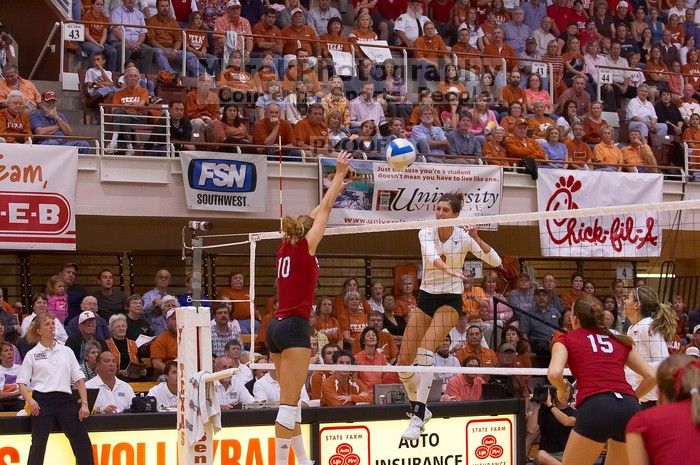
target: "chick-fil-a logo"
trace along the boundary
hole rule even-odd
[[[605,227],[600,218],[595,218],[591,224],[584,222],[585,218],[567,218],[546,220],[546,226],[548,234],[553,243],[557,245],[575,245],[582,244],[601,245],[608,244],[617,252],[621,252],[625,244],[634,245],[637,250],[641,249],[648,244],[658,246],[658,236],[656,232],[656,218],[647,215],[642,224],[638,224],[634,216],[624,215],[612,219],[609,227]],[[555,184],[555,190],[550,197],[546,206],[546,211],[574,210],[579,208],[574,198],[574,193],[582,189],[582,183],[571,175],[565,177],[561,176]]]

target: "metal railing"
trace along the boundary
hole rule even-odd
[[[100,116],[100,142],[103,149],[103,155],[122,154],[132,156],[150,156],[173,157],[173,148],[171,144],[170,115],[167,105],[142,107],[130,105],[100,104],[99,108]],[[152,114],[153,109],[159,111],[157,115]]]
[[[611,66],[603,65],[596,65],[596,69],[597,67],[600,75],[600,70],[623,71],[625,75],[631,71],[644,75],[646,72],[645,70],[634,68],[629,68]],[[681,80],[681,90],[683,89],[686,83],[686,80],[682,73],[678,73],[667,71],[653,71],[654,74],[659,74],[669,76],[680,76]],[[599,78],[593,80],[597,83],[596,87],[597,91],[597,100],[601,102],[601,92],[602,84],[613,84],[612,80],[608,83]],[[638,85],[644,84],[641,81]]]

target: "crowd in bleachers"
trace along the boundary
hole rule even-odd
[[[85,91],[94,102],[146,107],[155,102],[162,86],[182,84],[191,91],[167,98],[172,114],[170,135],[180,146],[198,142],[253,144],[263,154],[274,141],[290,159],[336,148],[359,150],[369,158],[381,158],[387,142],[396,137],[409,137],[427,161],[467,163],[478,161],[509,166],[529,157],[544,167],[592,168],[611,171],[657,171],[657,165],[683,164],[681,138],[692,144],[699,136],[691,116],[700,112],[700,64],[695,46],[700,19],[693,1],[639,2],[595,0],[546,2],[541,0],[519,1],[353,1],[342,14],[329,0],[272,2],[257,0],[194,0],[190,2],[130,0],[106,2],[97,0],[76,2],[74,15],[86,23],[86,40],[81,43],[69,43],[85,61]],[[0,85],[0,103],[13,88],[24,93],[27,112],[43,104],[38,91],[11,72]],[[130,114],[144,114],[147,109],[124,108],[107,151],[133,154],[136,141],[117,130]],[[123,46],[128,70],[133,68],[140,78],[132,86],[116,78]],[[376,61],[366,41],[386,40],[392,57]],[[16,122],[16,116],[0,115],[3,131],[36,129]],[[334,52],[354,52],[355,72],[347,73]],[[158,117],[161,102],[151,111]],[[184,104],[184,113],[171,107]]]

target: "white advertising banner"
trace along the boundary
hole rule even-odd
[[[230,154],[218,152],[184,151],[180,153],[185,192],[188,208],[192,210],[254,212],[264,212],[266,208],[267,184],[267,164],[266,157],[257,155],[235,154]]]
[[[464,206],[461,213],[461,217],[486,216],[500,213],[502,186],[502,169],[497,166],[477,166],[452,164],[414,163],[406,170],[398,171],[391,168],[387,163],[364,160],[351,160],[352,180],[338,197],[331,212],[329,224],[334,225],[367,224],[377,224],[435,219],[435,208],[437,201],[442,194],[450,192],[464,194]],[[335,172],[336,159],[323,158],[319,160],[319,183],[321,196],[325,193]]]
[[[78,152],[76,147],[16,144],[4,144],[0,145],[0,248],[16,250],[76,250],[75,197],[78,162]]]
[[[514,415],[485,416],[444,418],[431,422],[429,428],[416,440],[401,439],[401,435],[408,423],[404,420],[324,424],[320,424],[318,465],[422,465],[431,464],[454,465],[513,465],[517,463],[516,433],[516,420]]]
[[[631,213],[623,215],[542,220],[539,224],[542,254],[546,256],[569,257],[651,257],[660,255],[662,243],[662,231],[657,212]],[[662,201],[663,189],[663,175],[651,174],[540,169],[537,184],[538,211],[550,211],[653,203]]]

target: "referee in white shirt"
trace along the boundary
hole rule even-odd
[[[32,440],[27,465],[43,465],[47,442],[55,420],[60,424],[70,443],[78,465],[93,465],[92,446],[83,421],[89,414],[84,375],[71,349],[57,343],[55,339],[55,325],[53,316],[45,314],[36,317],[30,326],[29,331],[40,342],[25,355],[17,380],[21,395],[27,402],[31,416]],[[71,393],[71,383],[75,383],[80,395],[80,402],[76,404]]]
[[[94,413],[101,414],[110,414],[121,413],[126,410],[130,409],[132,400],[135,396],[133,389],[129,384],[121,380],[116,377],[117,369],[117,360],[114,354],[108,351],[104,351],[98,355],[96,362],[96,369],[97,375],[85,383],[87,388],[99,389],[93,410]]]

